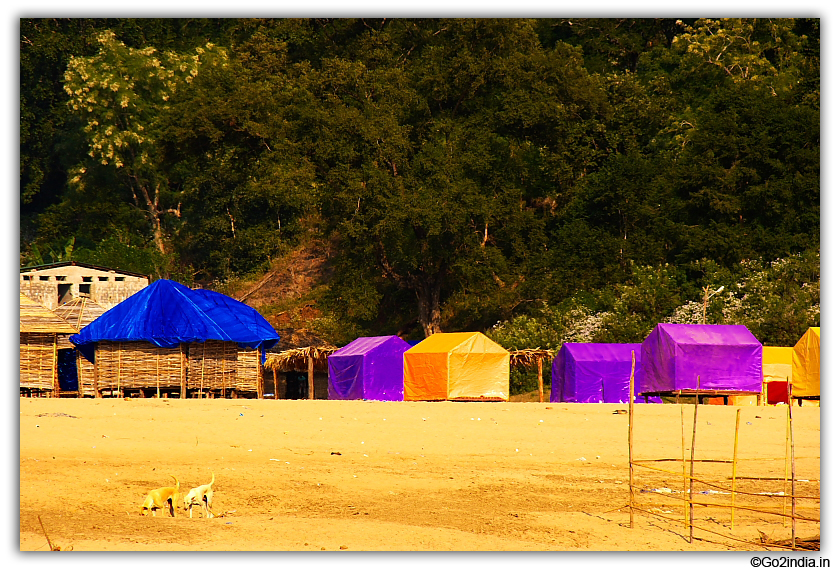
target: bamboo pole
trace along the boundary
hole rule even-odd
[[[188,359],[187,354],[187,343],[180,343],[180,362],[181,366],[180,375],[180,399],[186,399],[187,374]]]
[[[156,352],[156,397],[160,400],[160,352],[158,349]]]
[[[202,361],[200,381],[199,399],[203,398],[204,378],[205,369],[206,341],[202,345]]]
[[[273,369],[274,391],[274,398],[275,400],[279,399],[278,378],[277,369],[275,368]]]
[[[539,397],[539,402],[544,404],[544,397],[543,393],[544,389],[543,382],[543,367],[542,360],[543,360],[540,356],[537,360],[538,368],[538,375]]]
[[[121,364],[122,348],[121,343],[118,343],[117,348],[118,363],[117,388],[117,396],[122,398],[121,379]],[[113,390],[111,393],[113,394]]]
[[[315,399],[314,380],[314,362],[311,349],[310,348],[307,358],[308,380],[308,399]]]
[[[737,453],[738,449],[738,442],[740,418],[741,409],[739,407],[736,412],[736,419],[735,432],[733,456],[732,485],[731,483],[731,519],[730,528],[734,529],[735,502],[736,484]]]
[[[636,359],[635,358],[635,351],[631,351],[631,372],[629,386],[629,405],[628,444],[629,472],[629,481],[630,501],[629,505],[630,513],[630,529],[634,528],[634,479],[633,456],[633,436],[634,414],[634,380]]]
[[[792,398],[791,400],[792,390],[789,382],[788,385],[788,394],[789,398],[788,409],[788,422],[790,434],[790,462],[791,466],[790,470],[791,476],[791,521],[792,526],[791,537],[791,548],[796,549],[796,499],[795,484],[796,480],[795,471],[795,454],[794,435],[792,415]]]
[[[57,333],[52,333],[53,349],[53,362],[52,371],[53,397],[60,397],[60,386],[58,374],[57,342]]]
[[[102,361],[98,358],[96,358],[96,352],[98,352],[98,348],[94,348],[94,365],[93,382],[94,398],[102,398],[101,392],[99,388],[99,363]]]
[[[786,421],[785,459],[784,493],[785,497],[783,501],[783,513],[785,517],[783,520],[783,527],[787,526],[788,489],[790,462],[790,452],[791,426],[789,420],[789,409],[788,411],[788,421]],[[788,400],[788,407],[790,406],[790,402]]]
[[[697,382],[697,390],[695,394],[694,415],[692,440],[690,456],[690,479],[689,498],[691,502],[689,506],[690,512],[690,543],[693,543],[694,537],[694,463],[697,425],[697,421],[699,404],[699,392],[700,378],[698,375]]]
[[[261,359],[260,349],[257,349],[257,372],[258,376],[257,381],[258,395],[258,399],[264,399],[265,386],[265,382]]]
[[[684,404],[679,403],[681,415],[681,443],[682,459],[683,481],[683,498],[687,497],[687,479],[685,453],[684,419]],[[684,525],[685,529],[689,529],[689,503],[685,500],[683,501],[684,507]]]

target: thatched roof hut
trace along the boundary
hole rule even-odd
[[[50,391],[54,397],[59,395],[57,367],[58,336],[64,334],[72,334],[77,331],[73,326],[50,310],[21,293],[20,298],[20,387],[29,390]]]
[[[95,389],[99,394],[103,389],[118,393],[127,389],[144,391],[150,389],[180,392],[181,397],[186,397],[187,391],[206,393],[220,390],[223,396],[233,391],[254,392],[262,398],[263,378],[260,359],[262,351],[273,346],[278,340],[276,332],[262,316],[252,308],[220,293],[207,290],[192,290],[182,284],[167,280],[159,280],[114,307],[70,338],[86,358],[95,362],[96,372]]]

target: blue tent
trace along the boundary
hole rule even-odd
[[[175,348],[181,343],[202,342],[209,340],[233,341],[243,348],[266,349],[275,345],[279,339],[278,334],[256,310],[223,294],[206,290],[192,290],[181,284],[168,280],[158,280],[107,311],[69,339],[89,361],[93,361],[95,343],[102,341],[122,342],[145,341],[162,348]]]

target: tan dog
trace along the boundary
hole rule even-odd
[[[211,510],[212,505],[213,493],[212,486],[215,481],[215,475],[211,472],[212,478],[210,483],[193,488],[189,492],[184,498],[184,509],[188,510],[190,518],[192,518],[192,510],[194,506],[200,506],[205,518],[213,518],[214,516]]]
[[[170,514],[174,519],[175,515],[175,504],[177,503],[180,489],[180,484],[178,480],[175,476],[170,475],[176,482],[176,487],[165,487],[153,490],[149,492],[140,509],[140,516],[145,515],[149,510],[155,517],[155,510],[159,509],[163,509],[168,505]]]

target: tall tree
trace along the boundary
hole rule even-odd
[[[177,89],[186,87],[198,73],[202,65],[225,65],[226,52],[211,44],[197,48],[194,55],[184,55],[173,52],[160,53],[153,47],[138,49],[128,47],[109,30],[98,35],[100,49],[96,55],[89,57],[71,57],[65,76],[65,90],[70,99],[67,104],[82,121],[88,143],[90,160],[72,169],[70,183],[82,190],[89,179],[88,170],[105,167],[116,169],[118,175],[129,188],[135,205],[144,209],[150,224],[155,245],[162,254],[167,254],[165,219],[169,214],[180,218],[181,205],[176,190],[170,188],[167,173],[160,168],[161,160],[157,143],[160,117],[171,107],[169,101]]]

